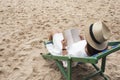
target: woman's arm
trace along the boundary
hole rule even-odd
[[[62,42],[62,55],[67,55],[67,53],[68,53],[66,48],[67,44],[67,42],[64,38],[64,40],[62,40],[61,44]]]

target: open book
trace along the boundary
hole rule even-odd
[[[78,29],[68,29],[64,31],[64,36],[67,41],[67,45],[69,46],[74,43],[80,41],[80,33]]]

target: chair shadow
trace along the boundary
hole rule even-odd
[[[77,67],[72,68],[72,80],[81,80],[90,74],[96,71],[92,66],[93,65],[85,64],[80,64],[76,66]],[[99,75],[96,76],[91,79],[88,80],[105,80]]]
[[[87,76],[87,75],[91,74],[91,73],[96,71],[93,67],[92,65],[88,64],[80,63],[82,64],[78,64],[76,67],[72,67],[72,80],[81,80]],[[53,61],[49,63],[49,67],[52,68],[57,71],[60,71],[56,64],[55,65],[55,61]],[[102,77],[99,75],[96,76],[91,79],[88,80],[104,80],[103,77]],[[61,74],[62,76],[60,80],[66,80],[62,74],[61,72]],[[48,62],[49,62],[49,61],[48,60]],[[61,64],[62,64],[62,63],[61,62]]]

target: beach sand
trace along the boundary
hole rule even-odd
[[[105,23],[110,29],[112,33],[110,40],[111,41],[116,41],[120,40],[120,0],[0,0],[0,80],[65,80],[56,65],[54,61],[50,61],[43,59],[40,53],[44,53],[44,54],[48,52],[45,48],[43,42],[44,41],[48,39],[49,32],[52,30],[58,30],[58,29],[62,31],[66,29],[73,28],[77,28],[79,29],[81,34],[84,36],[84,30],[86,26],[88,26],[93,23],[100,20],[104,21]],[[112,54],[107,57],[106,71],[105,74],[109,76],[112,80],[120,80],[120,53],[119,51]],[[82,65],[75,67],[77,68],[73,68],[72,74],[73,80],[79,80],[87,74],[95,70],[88,64],[80,64]],[[91,80],[104,80],[99,76],[98,76]]]

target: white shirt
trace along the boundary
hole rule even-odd
[[[79,41],[75,43],[74,43],[69,47],[67,47],[68,54],[66,54],[72,57],[87,57],[88,56],[86,52],[85,51],[85,47],[87,43],[86,40],[82,40],[80,41]],[[47,50],[53,55],[57,55],[58,56],[62,55],[62,43],[61,42],[64,38],[63,39],[63,34],[61,33],[57,33],[53,35],[53,43],[50,43],[46,45]]]

